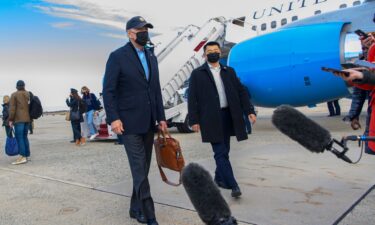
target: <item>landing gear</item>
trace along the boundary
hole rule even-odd
[[[183,123],[176,123],[176,126],[179,132],[182,133],[192,133],[193,131],[190,125],[189,126],[189,121],[188,117],[189,118],[187,114],[185,120]]]

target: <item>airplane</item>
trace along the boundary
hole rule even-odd
[[[223,46],[223,57],[222,62],[234,68],[242,83],[248,88],[253,104],[257,106],[268,107],[276,107],[282,104],[288,104],[294,106],[314,106],[319,103],[344,97],[349,94],[349,88],[343,80],[321,70],[322,66],[340,69],[342,63],[357,57],[361,52],[359,37],[352,33],[357,29],[361,29],[367,32],[375,31],[375,25],[372,21],[374,14],[375,0],[360,1],[346,0],[286,0],[284,1],[275,1],[273,5],[268,5],[251,13],[247,16],[230,19],[219,17],[210,20],[200,27],[190,25],[180,32],[169,42],[159,42],[158,37],[153,37],[152,41],[156,46],[154,50],[159,62],[160,80],[166,115],[169,125],[177,127],[180,132],[185,133],[193,132],[188,123],[186,100],[186,92],[188,80],[192,70],[204,63],[203,52],[203,45],[209,41],[219,41]],[[109,133],[104,122],[101,126],[103,131],[103,135],[99,135],[98,139],[106,139]]]
[[[294,106],[312,106],[316,104],[344,97],[349,94],[348,87],[343,80],[321,70],[322,66],[341,69],[341,64],[353,60],[353,56],[358,56],[361,50],[358,38],[353,32],[358,29],[368,32],[375,32],[375,25],[373,21],[375,9],[375,0],[363,1],[351,1],[307,0],[305,1],[291,1],[281,2],[273,6],[253,13],[248,20],[246,17],[244,25],[249,24],[254,31],[259,31],[259,35],[243,41],[235,45],[230,51],[228,59],[228,64],[236,69],[238,76],[250,92],[252,102],[256,105],[266,107],[276,107],[282,104],[288,104]],[[337,10],[323,13],[331,9],[336,4]],[[353,51],[353,45],[357,45],[357,51]]]

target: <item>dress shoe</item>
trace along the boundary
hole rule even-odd
[[[221,181],[217,181],[216,179],[214,180],[218,187],[225,189],[233,189],[227,185],[223,182]]]
[[[147,220],[143,213],[140,211],[130,210],[129,213],[130,217],[137,220],[139,223],[146,224],[147,222]]]
[[[147,225],[159,225],[157,221],[155,220],[157,219],[150,219],[149,221],[148,219]]]
[[[234,198],[237,198],[241,196],[242,194],[240,189],[238,185],[237,187],[232,188],[231,196]]]

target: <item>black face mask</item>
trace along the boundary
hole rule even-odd
[[[147,43],[149,39],[149,36],[147,31],[144,31],[136,33],[136,38],[135,42],[140,45],[143,46],[145,46]]]
[[[208,62],[213,63],[215,63],[219,61],[220,57],[220,53],[209,53],[211,54],[207,54],[207,58]]]

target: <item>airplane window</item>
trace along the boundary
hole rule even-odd
[[[345,8],[347,8],[347,5],[346,4],[342,4],[341,6],[340,4],[340,9]]]
[[[272,21],[271,24],[271,28],[276,28],[277,24],[276,21]]]
[[[321,14],[321,10],[317,10],[317,12],[316,10],[314,14],[316,15]]]
[[[286,24],[287,24],[287,19],[285,18],[281,20],[281,24],[282,26]]]
[[[256,31],[257,30],[257,26],[255,25],[253,25],[252,28],[253,31]]]
[[[354,1],[353,4],[353,6],[356,6],[361,4],[361,1]]]
[[[292,19],[292,21],[294,21],[298,20],[298,16],[293,16]]]
[[[267,29],[267,24],[265,23],[264,22],[261,26],[261,30],[263,31]]]

